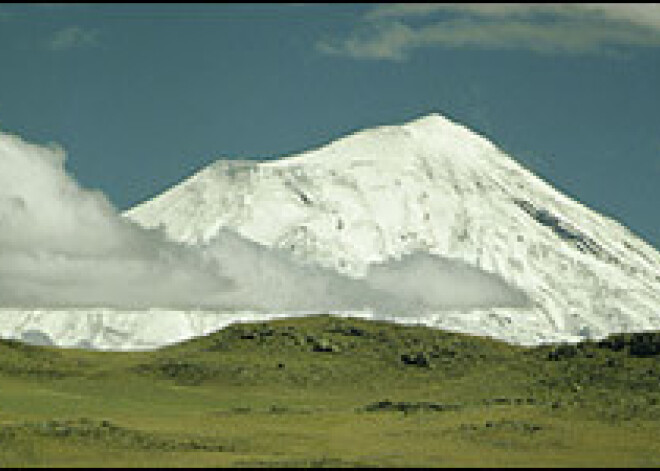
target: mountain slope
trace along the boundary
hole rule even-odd
[[[371,264],[421,251],[463,261],[500,276],[529,295],[533,308],[446,311],[416,319],[428,325],[472,333],[491,335],[518,343],[601,336],[611,332],[660,329],[660,254],[620,224],[593,211],[557,191],[525,169],[483,137],[435,113],[401,126],[385,126],[358,132],[317,149],[277,161],[260,163],[218,161],[153,199],[125,212],[126,216],[149,228],[162,224],[173,239],[194,244],[211,240],[224,227],[263,245],[284,248],[297,257],[355,276],[362,276]]]

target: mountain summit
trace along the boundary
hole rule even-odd
[[[399,125],[362,130],[317,149],[275,161],[261,162],[218,160],[162,194],[126,212],[125,216],[148,228],[163,225],[170,238],[193,245],[211,241],[224,227],[264,246],[282,248],[303,261],[331,268],[354,277],[362,276],[375,264],[420,251],[460,261],[501,277],[530,298],[531,307],[441,311],[416,320],[435,327],[497,337],[516,343],[531,344],[540,342],[603,336],[613,332],[660,329],[660,254],[617,222],[601,215],[552,188],[482,136],[436,113]]]

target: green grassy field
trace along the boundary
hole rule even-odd
[[[237,324],[211,335],[152,352],[108,353],[29,346],[11,341],[0,341],[0,466],[348,466],[660,466],[660,333],[622,335],[574,346],[515,347],[489,339],[359,319],[317,316],[255,324]]]

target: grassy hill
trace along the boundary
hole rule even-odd
[[[217,333],[153,352],[110,353],[28,346],[14,341],[0,341],[0,466],[550,466],[660,466],[660,333],[616,335],[599,342],[531,348],[513,346],[490,339],[360,319],[316,316],[231,326]]]

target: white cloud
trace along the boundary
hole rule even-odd
[[[0,306],[25,308],[84,307],[205,309],[301,312],[321,312],[370,309],[377,312],[403,314],[450,307],[518,306],[527,303],[526,296],[497,277],[460,263],[424,254],[375,266],[364,279],[352,279],[331,271],[295,263],[286,252],[266,248],[226,231],[205,246],[197,247],[178,244],[167,239],[163,231],[143,228],[120,215],[103,194],[81,188],[65,170],[65,155],[62,149],[31,144],[18,137],[0,132]]]
[[[122,219],[102,194],[81,188],[64,170],[64,151],[55,147],[48,148],[30,144],[15,136],[0,133],[0,265],[0,303],[4,305],[33,306],[48,305],[138,305],[191,303],[198,296],[215,285],[221,285],[224,280],[214,269],[213,263],[183,248],[168,243],[159,231],[146,231]]]
[[[365,33],[358,33],[341,41],[324,41],[317,44],[318,49],[325,53],[337,55],[344,55],[355,58],[403,60],[406,52],[418,42],[418,32],[403,23],[393,22],[382,25],[377,25]]]
[[[470,13],[475,15],[492,16],[512,16],[525,15],[532,11],[546,10],[550,9],[553,11],[557,9],[557,4],[531,4],[475,3],[393,3],[389,4],[380,5],[369,11],[365,16],[368,19],[396,18],[413,17],[422,17],[441,12],[459,12]]]
[[[377,6],[366,14],[366,18],[371,19],[417,17],[421,17],[443,12],[448,12],[468,14],[485,17],[527,17],[540,14],[578,18],[599,17],[611,20],[619,20],[629,22],[639,26],[646,26],[660,31],[660,4],[640,3],[507,3],[394,3]]]
[[[405,59],[410,51],[425,47],[441,46],[449,48],[472,47],[495,49],[524,49],[541,53],[581,54],[585,53],[608,52],[619,46],[660,46],[660,5],[656,4],[447,4],[390,4],[378,6],[366,13],[359,28],[345,38],[320,41],[316,46],[321,52],[363,59],[383,59],[399,61]]]
[[[582,10],[584,14],[590,14],[599,15],[605,19],[626,22],[634,26],[646,27],[660,33],[660,4],[628,3],[619,4],[611,3],[586,3],[573,5],[567,11],[578,12]]]
[[[53,51],[63,51],[75,48],[79,48],[95,46],[98,44],[98,31],[85,29],[77,26],[72,26],[57,31],[47,40],[46,44],[47,48]]]

